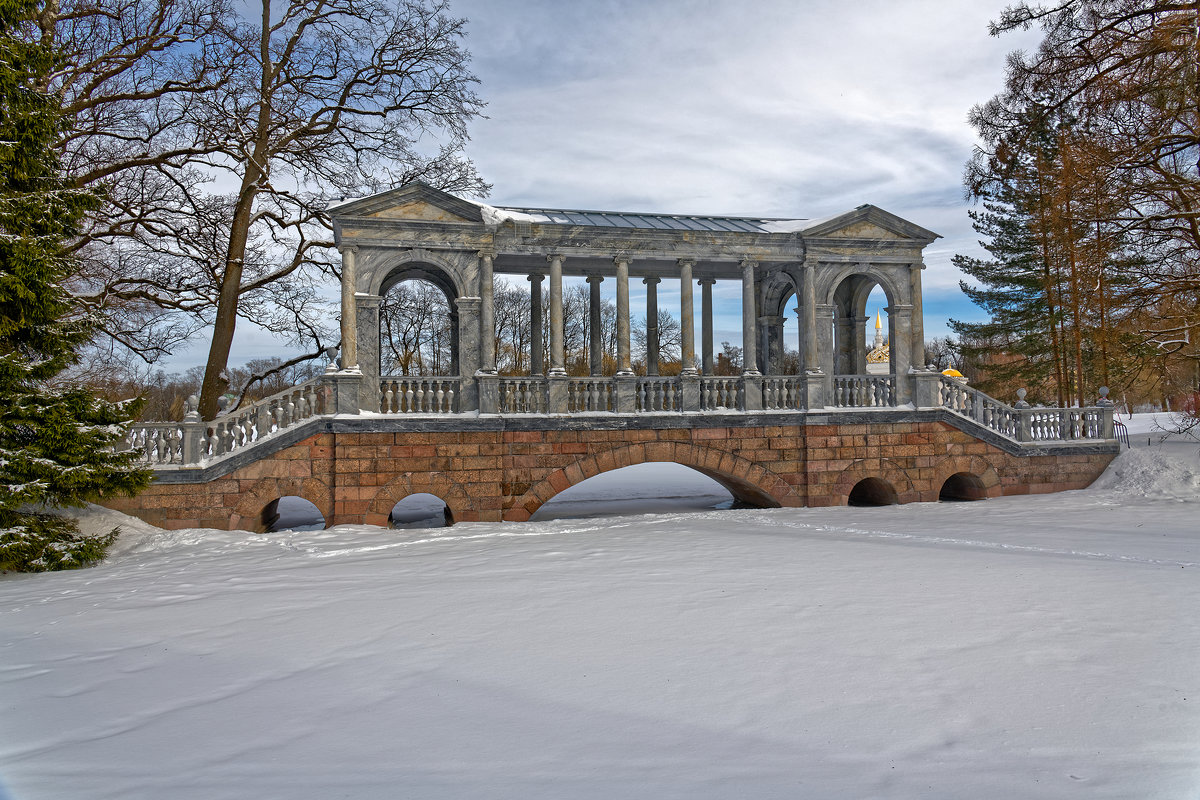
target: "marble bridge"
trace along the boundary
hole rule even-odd
[[[268,509],[282,496],[300,496],[315,504],[329,524],[387,524],[394,503],[413,493],[430,493],[444,500],[454,521],[525,520],[553,495],[597,473],[647,461],[673,461],[718,480],[743,502],[774,507],[969,499],[1085,487],[1118,453],[1108,401],[1089,408],[1047,409],[1005,404],[924,366],[921,290],[922,251],[937,235],[871,205],[823,220],[717,217],[489,207],[415,184],[330,208],[342,257],[341,365],[306,383],[205,422],[192,408],[182,422],[142,423],[132,428],[128,446],[139,451],[158,476],[147,492],[109,504],[160,526],[263,530]],[[390,288],[414,277],[430,282],[445,294],[450,309],[452,365],[448,375],[406,376],[382,374],[379,305]],[[530,280],[532,332],[528,375],[502,375],[497,371],[493,287],[497,273]],[[722,280],[735,282],[742,298],[742,375],[713,374],[713,286]],[[568,375],[564,349],[563,276],[586,278],[590,290],[589,375]],[[657,285],[678,280],[681,364],[677,375],[660,375]],[[866,298],[877,285],[885,293],[890,357],[885,374],[867,369]],[[647,327],[643,374],[635,374],[631,356],[630,278],[645,283]],[[604,375],[600,329],[601,283],[616,284],[615,375]],[[784,323],[794,302],[799,374],[784,374]],[[701,287],[700,354],[696,354],[694,287]]]

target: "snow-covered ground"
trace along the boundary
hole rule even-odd
[[[702,478],[689,489],[669,466],[619,472],[582,485],[545,521],[386,531],[362,526],[258,535],[200,530],[163,532],[100,509],[84,516],[85,525],[126,528],[109,562],[78,572],[0,578],[0,780],[13,800],[56,798],[522,798],[1196,798],[1200,783],[1200,443],[1146,444],[1148,421],[1134,417],[1133,444],[1091,490],[1043,496],[874,508],[683,511],[684,497],[709,505],[726,499]],[[674,499],[641,514],[655,486]],[[616,498],[625,517],[589,518]]]

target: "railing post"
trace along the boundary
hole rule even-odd
[[[568,403],[569,399],[568,394],[570,379],[567,375],[552,372],[546,377],[548,398],[547,412],[553,414],[564,414],[569,412]]]
[[[692,412],[701,410],[700,383],[699,375],[693,372],[680,375],[681,396],[680,401],[680,412]]]
[[[328,399],[332,401],[332,408],[330,412],[334,414],[359,414],[361,410],[360,399],[365,390],[362,383],[370,378],[359,373],[338,371],[326,373],[323,377],[331,389]],[[377,399],[380,390],[379,380],[373,380],[374,386],[370,387]],[[379,401],[376,400],[376,409]],[[286,421],[289,425],[291,420]]]
[[[805,394],[805,408],[809,410],[823,408],[832,404],[831,377],[824,372],[812,370],[805,373],[802,378]]]
[[[1029,408],[1018,409],[1018,417],[1017,440],[1023,442],[1032,440],[1032,430],[1031,432],[1033,410]]]
[[[498,374],[491,373],[489,374],[477,374],[474,379],[477,390],[478,411],[482,413],[491,414],[499,413],[500,403],[500,379]],[[464,379],[464,384],[470,379]]]
[[[634,413],[637,409],[636,393],[637,387],[637,375],[618,375],[614,376],[615,385],[614,412],[628,414]]]
[[[194,395],[187,398],[187,411],[181,424],[182,438],[181,459],[182,465],[198,463],[207,449],[203,440],[207,427],[198,413],[198,398]]]
[[[763,406],[762,390],[763,384],[763,376],[755,374],[744,374],[741,379],[743,386],[743,393],[744,401],[743,410],[748,411],[753,411],[762,410]]]
[[[916,408],[933,408],[941,406],[938,396],[939,385],[942,377],[940,372],[921,370],[912,372],[909,376],[912,387],[912,402]]]

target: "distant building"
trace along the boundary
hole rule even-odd
[[[868,374],[890,374],[890,361],[889,344],[884,338],[882,331],[881,311],[877,311],[877,315],[875,323],[875,335],[872,347],[867,354],[867,362],[866,366]]]

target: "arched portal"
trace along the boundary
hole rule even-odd
[[[881,319],[886,319],[887,333],[882,335],[888,343],[896,341],[891,310],[895,303],[895,298],[887,285],[875,276],[864,273],[855,273],[846,276],[839,282],[833,293],[834,328],[833,333],[833,366],[835,374],[850,375],[868,374],[868,355],[874,347],[874,342],[868,339],[866,326],[876,318],[868,313],[868,306],[873,294],[878,299],[881,295],[887,305],[878,310],[882,312]],[[894,359],[888,361],[888,372],[894,373]]]
[[[453,285],[438,272],[425,269],[420,265],[407,265],[402,269],[394,271],[384,283],[379,310],[379,354],[381,375],[401,375],[450,376],[459,374],[458,318]]]

